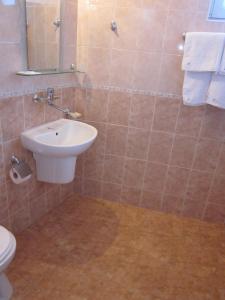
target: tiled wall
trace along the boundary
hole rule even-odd
[[[83,79],[83,83],[92,86],[111,86],[162,93],[167,93],[181,95],[183,76],[181,69],[182,52],[181,47],[183,43],[183,32],[192,31],[225,31],[225,23],[211,22],[206,21],[209,0],[203,0],[90,0],[88,1],[78,0],[78,64],[80,68],[86,70],[87,74]],[[110,24],[112,20],[116,20],[118,27],[118,32],[116,35],[110,28]]]
[[[132,204],[190,217],[194,217],[210,221],[225,222],[225,148],[224,144],[225,132],[225,111],[210,107],[185,107],[181,100],[183,75],[181,69],[183,32],[192,31],[225,31],[225,23],[206,22],[209,1],[147,0],[110,0],[106,1],[96,0],[84,1],[80,0],[78,8],[78,59],[79,67],[88,73],[82,79],[82,85],[90,88],[77,91],[77,110],[83,113],[84,119],[98,128],[99,134],[96,144],[82,157],[82,177],[75,182],[79,192],[82,188],[83,194]],[[118,35],[110,31],[110,23],[114,19],[118,25]]]
[[[88,90],[76,90],[76,109],[83,114],[85,121],[95,126],[99,131],[99,135],[95,144],[82,158],[79,170],[82,165],[82,176],[74,180],[78,192],[82,190],[83,194],[95,197],[101,197],[114,201],[121,201],[148,208],[178,214],[182,216],[200,218],[208,221],[225,222],[225,146],[224,142],[225,134],[225,111],[210,107],[188,107],[183,105],[181,99],[163,98],[131,93],[126,93],[113,91],[88,89]]]
[[[20,231],[28,226],[48,211],[60,203],[73,193],[73,183],[64,185],[58,185],[42,183],[36,180],[35,163],[31,153],[23,148],[20,142],[20,133],[24,130],[41,124],[45,122],[54,120],[62,117],[61,113],[50,107],[45,104],[37,104],[32,101],[32,95],[3,99],[0,102],[0,223],[6,226],[15,232]],[[28,162],[32,169],[33,173],[32,179],[20,185],[13,184],[9,176],[10,164],[10,158],[13,153],[19,157],[24,159]],[[57,104],[62,106],[69,107],[73,112],[74,106],[74,88],[57,89],[56,92],[58,97]]]
[[[24,0],[16,0],[15,5],[9,6],[5,5],[0,1],[0,99],[0,223],[6,226],[15,232],[22,230],[32,223],[38,218],[70,195],[73,191],[73,184],[65,185],[64,186],[43,184],[35,179],[35,167],[33,158],[31,153],[22,148],[19,138],[21,132],[25,129],[61,117],[61,114],[43,104],[34,104],[32,101],[32,94],[29,94],[48,87],[53,87],[58,88],[57,92],[60,97],[57,101],[59,105],[68,106],[73,110],[74,102],[74,88],[60,88],[73,86],[77,83],[77,79],[74,74],[50,76],[24,77],[15,75],[17,71],[25,69],[25,46],[24,39],[25,37]],[[63,0],[62,13],[65,21],[62,30],[67,33],[63,36],[62,45],[62,50],[64,54],[63,64],[69,68],[70,64],[75,62],[76,32],[76,22],[77,5],[76,0]],[[9,178],[10,158],[13,153],[29,162],[33,171],[33,175],[32,180],[20,185],[13,184]]]
[[[198,30],[203,31],[224,31],[224,23],[206,23],[207,1],[149,0],[95,0],[79,1],[78,34],[78,61],[80,68],[87,71],[86,75],[80,77],[80,83],[84,88],[77,88],[76,76],[70,75],[47,76],[31,78],[25,78],[14,75],[16,71],[22,69],[24,65],[22,43],[23,38],[19,25],[22,19],[19,0],[16,6],[8,7],[0,4],[0,53],[2,58],[0,62],[0,138],[0,222],[15,231],[20,231],[63,200],[74,191],[86,195],[108,199],[114,201],[122,201],[136,205],[210,221],[225,222],[225,150],[224,146],[225,112],[209,106],[192,108],[183,106],[181,98],[182,76],[180,65],[182,54],[178,48],[182,43],[182,31]],[[42,104],[34,104],[28,91],[41,89],[50,86],[58,87],[57,93],[60,97],[58,104],[74,108],[83,114],[83,119],[96,127],[100,132],[93,147],[78,159],[76,179],[73,183],[66,185],[50,185],[36,181],[35,176],[35,168],[31,153],[22,148],[18,137],[22,130],[61,117],[55,110]],[[9,159],[12,152],[25,159],[31,164],[35,177],[31,181],[19,186],[12,184],[8,177]],[[69,34],[63,42],[65,46],[65,62],[69,64],[69,53],[76,53],[73,35]],[[112,19],[118,22],[119,30],[117,36],[108,28]],[[69,33],[70,25],[76,18],[75,11],[65,29]],[[26,95],[12,98],[3,97],[11,93]],[[76,86],[76,91],[72,88],[60,88],[64,86]],[[71,0],[66,1],[75,7]]]
[[[50,86],[60,86],[60,87],[76,85],[77,79],[74,74],[67,74],[46,76],[28,77],[20,76],[16,75],[16,72],[26,69],[26,63],[25,22],[25,11],[24,0],[16,0],[14,5],[4,5],[2,0],[0,3],[0,58],[0,98],[5,98],[11,95],[16,95],[27,94],[38,89],[44,89]],[[65,0],[62,9],[63,17],[65,21],[62,26],[62,29],[64,33],[62,41],[62,50],[64,58],[62,63],[65,68],[69,69],[71,63],[75,63],[76,43],[76,27],[77,21],[76,17],[77,11],[77,0]]]

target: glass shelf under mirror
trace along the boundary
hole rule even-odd
[[[46,70],[34,71],[30,70],[26,70],[24,71],[20,71],[16,73],[16,75],[25,76],[30,76],[47,75],[62,74],[69,73],[75,73],[80,71],[72,70]]]

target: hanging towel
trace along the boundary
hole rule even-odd
[[[225,45],[224,43],[224,47],[223,54],[221,60],[220,66],[219,67],[218,74],[225,75]]]
[[[216,74],[213,74],[211,82],[209,86],[208,94],[206,103],[220,108],[221,108],[225,109],[225,76]]]
[[[185,41],[183,61],[182,64],[182,68],[185,72],[183,88],[183,98],[184,104],[192,106],[202,105],[204,104],[211,99],[208,95],[209,89],[211,83],[212,77],[215,72],[219,72],[222,64],[225,40],[225,33],[219,33],[194,32],[190,33],[187,33]],[[225,55],[224,57],[224,69],[225,67]],[[214,89],[213,85],[211,89]]]
[[[184,82],[183,87],[183,101],[185,105],[193,106],[197,106],[205,104],[206,102],[207,95],[209,86],[212,76],[212,72],[185,72]]]
[[[186,33],[184,49],[184,55],[182,65],[182,69],[185,71],[208,72],[217,72],[221,62],[221,58],[223,53],[224,47],[225,33],[197,32],[192,32],[190,33]]]

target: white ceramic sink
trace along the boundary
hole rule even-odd
[[[97,129],[85,123],[66,119],[61,119],[27,130],[21,134],[21,140],[24,147],[33,152],[33,155],[36,161],[37,171],[37,176],[40,181],[55,183],[67,183],[74,180],[76,160],[77,156],[88,149],[97,137]]]

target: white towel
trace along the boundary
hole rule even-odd
[[[184,55],[182,65],[182,69],[186,71],[203,72],[207,72],[209,71],[214,72],[218,71],[221,61],[222,53],[223,55],[225,37],[225,33],[198,32],[192,32],[190,33],[186,33],[185,43],[184,48]]]
[[[225,75],[225,44],[224,46],[223,55],[222,56],[220,66],[218,72],[219,74],[224,75]]]
[[[211,82],[209,87],[207,100],[207,104],[210,104],[217,107],[225,109],[225,76],[221,75],[213,74]]]
[[[212,75],[212,72],[185,72],[183,87],[183,101],[185,105],[193,106],[197,106],[201,105],[206,104],[206,102],[207,94]]]

